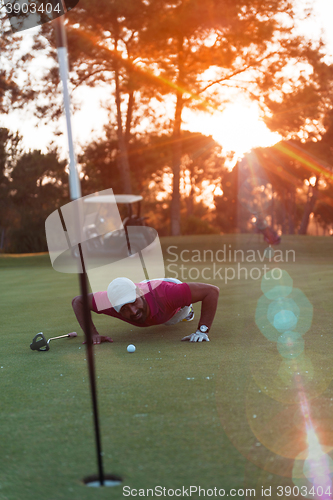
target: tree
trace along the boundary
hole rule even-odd
[[[299,234],[306,234],[311,214],[315,213],[319,219],[327,226],[331,207],[333,202],[329,199],[333,182],[332,167],[321,158],[314,154],[314,151],[329,151],[324,142],[321,149],[321,141],[317,142],[310,141],[304,144],[299,141],[282,141],[271,147],[265,148],[257,148],[245,156],[242,162],[242,180],[239,184],[238,201],[251,200],[251,205],[255,204],[256,197],[253,190],[242,194],[242,187],[249,179],[253,179],[253,185],[257,184],[262,195],[266,195],[261,213],[266,217],[271,216],[272,225],[277,224],[281,227],[283,233],[294,234],[297,230]],[[254,207],[251,213],[255,213]]]
[[[21,108],[35,97],[35,93],[32,87],[29,73],[25,71],[26,66],[33,57],[29,50],[24,51],[25,46],[22,51],[22,36],[19,34],[13,35],[4,9],[0,11],[0,107],[0,113],[5,114],[12,110]]]
[[[332,234],[333,228],[333,185],[325,187],[327,188],[320,192],[319,193],[318,200],[314,209],[314,217],[323,228],[325,233],[330,227],[330,234]]]
[[[123,192],[132,193],[131,178],[128,155],[128,150],[132,135],[132,129],[138,121],[136,114],[138,107],[138,100],[143,107],[149,101],[149,97],[141,95],[139,91],[144,91],[148,77],[140,69],[142,64],[138,32],[144,28],[146,23],[146,2],[142,0],[102,0],[94,4],[86,0],[80,0],[79,4],[66,17],[66,23],[72,84],[76,87],[83,85],[94,87],[108,88],[114,96],[114,111],[111,115],[113,121],[109,125],[108,130],[116,129],[118,150],[117,163]],[[58,72],[56,64],[46,79],[49,83],[47,91],[49,95],[54,92],[54,88],[58,83]],[[52,23],[43,26],[42,32],[54,49],[55,44]],[[35,49],[46,48],[41,39],[38,35],[36,39]],[[39,110],[40,114],[45,114],[47,107],[41,106]],[[57,108],[53,117],[59,116],[59,108]],[[51,50],[50,55],[55,56],[55,51]],[[140,110],[140,120],[144,113]],[[114,165],[113,160],[110,165]]]
[[[187,211],[187,217],[193,215],[196,202],[196,198],[202,198],[204,195],[204,186],[209,186],[213,192],[220,183],[220,175],[224,165],[224,159],[222,156],[222,148],[211,137],[198,133],[192,133],[188,131],[182,132],[180,142],[182,154],[180,176],[183,187],[183,195]]]
[[[130,0],[126,2],[101,0],[96,6],[83,0],[67,16],[67,21],[71,74],[74,85],[86,84],[92,86],[108,84],[114,93],[115,99],[114,125],[117,131],[119,172],[122,177],[123,190],[131,189],[128,151],[136,118],[142,117],[143,107],[138,110],[138,103],[149,103],[153,97],[157,100],[173,99],[174,115],[172,123],[173,139],[173,188],[171,208],[171,229],[173,234],[180,234],[180,200],[181,136],[183,112],[185,107],[213,111],[220,108],[231,96],[224,91],[230,88],[244,91],[261,105],[264,111],[273,113],[270,125],[280,130],[297,132],[306,126],[306,121],[320,117],[328,98],[332,71],[323,59],[322,46],[295,35],[293,6],[289,0],[208,0],[204,2],[197,0]],[[295,112],[295,108],[303,99],[307,101],[313,113]],[[52,26],[48,24],[43,26],[43,34],[52,42]],[[281,119],[280,110],[294,110],[288,119]],[[57,81],[57,66],[51,72],[53,83]],[[207,77],[207,69],[215,70],[214,78]],[[49,84],[48,91],[53,92],[54,86]],[[169,128],[168,118],[164,127]]]
[[[11,173],[10,192],[10,199],[15,215],[14,223],[9,232],[9,251],[14,252],[35,252],[47,250],[45,234],[45,220],[54,210],[68,202],[68,176],[65,170],[66,162],[59,161],[57,151],[51,151],[45,155],[36,150],[31,152],[22,154],[18,159]]]
[[[306,189],[304,208],[299,228],[299,234],[306,234],[310,216],[313,213],[317,199],[320,195],[320,190],[322,190],[332,183],[333,179],[332,171],[332,167],[316,155],[313,154],[314,151],[319,151],[321,142],[315,143],[311,140],[303,145],[300,141],[284,142],[274,145],[274,149],[278,149],[288,161],[293,163],[298,170],[297,175],[302,180],[303,186],[303,193]]]
[[[239,165],[237,164],[231,172],[225,169],[221,176],[222,178],[221,184],[222,194],[214,196],[214,200],[216,217],[216,223],[222,232],[227,233],[232,233],[239,229],[240,229],[240,221],[244,219],[244,214],[239,211],[243,209],[238,203],[238,177]],[[247,210],[245,216],[248,216]]]
[[[0,249],[4,248],[6,241],[6,234],[13,223],[13,214],[9,196],[11,187],[10,178],[10,174],[15,166],[22,151],[21,144],[21,138],[18,133],[15,134],[11,132],[6,128],[0,128]]]
[[[128,154],[129,162],[132,173],[132,181],[135,191],[143,195],[144,199],[144,213],[149,216],[150,223],[163,234],[168,234],[170,197],[166,180],[170,178],[172,162],[172,136],[168,134],[161,135],[155,134],[148,134],[141,137],[133,138],[129,146]],[[200,227],[205,230],[210,221],[209,211],[204,203],[207,189],[213,191],[220,182],[220,173],[224,163],[224,159],[221,155],[221,147],[211,138],[198,133],[192,133],[187,131],[182,133],[181,144],[183,153],[181,174],[182,182],[182,225],[186,232],[190,230],[186,225],[186,221],[191,217],[191,229],[196,225],[199,231],[199,218],[204,219]],[[108,132],[105,138],[91,142],[79,158],[83,173],[82,186],[84,194],[104,189],[111,185],[110,174],[113,170],[111,162],[115,162],[117,147],[117,139],[114,132]],[[116,194],[122,192],[120,176],[116,175],[112,180],[112,185]]]
[[[173,191],[171,211],[171,224],[172,234],[180,234],[180,194],[179,190],[181,153],[180,138],[182,123],[182,113],[185,106],[191,105],[199,108],[208,108],[210,99],[209,91],[215,86],[240,86],[267,109],[277,112],[277,104],[271,95],[278,91],[279,106],[286,101],[289,108],[304,94],[318,95],[316,85],[327,68],[322,61],[323,55],[319,51],[321,46],[316,47],[293,34],[293,24],[294,14],[289,1],[271,0],[267,2],[256,0],[214,0],[203,2],[196,0],[151,0],[149,4],[151,21],[144,35],[150,42],[149,51],[153,60],[158,62],[159,78],[168,84],[170,93],[175,96],[175,107],[173,125],[174,150],[173,155]],[[213,67],[217,70],[215,78],[208,82],[203,73]],[[303,77],[297,69],[305,64],[309,67],[307,78]],[[298,113],[300,120],[293,126],[298,130],[308,116]],[[292,63],[294,69],[292,77],[288,74],[288,68]],[[283,85],[285,81],[290,87],[290,92],[285,92]],[[294,88],[298,88],[297,99],[293,99]],[[320,97],[313,103],[318,109]]]
[[[262,172],[262,177],[266,178],[266,183],[269,183],[270,189],[267,209],[264,214],[265,216],[270,215],[272,222],[274,221],[281,226],[283,234],[294,234],[299,222],[298,202],[300,195],[298,194],[304,190],[304,180],[310,177],[309,172],[291,155],[286,154],[286,148],[291,148],[291,144],[282,141],[276,145],[268,148],[257,148],[250,154],[255,157]]]

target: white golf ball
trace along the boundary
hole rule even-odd
[[[133,344],[129,344],[131,345],[128,345],[127,350],[130,354],[131,353],[135,352],[136,348]]]

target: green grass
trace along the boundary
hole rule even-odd
[[[290,386],[277,375],[282,361],[274,344],[261,334],[254,321],[257,300],[261,297],[260,279],[244,279],[244,270],[240,278],[226,282],[217,275],[207,281],[220,287],[219,306],[210,336],[211,342],[200,345],[179,342],[182,337],[192,332],[197,322],[167,328],[163,326],[139,329],[103,316],[95,316],[95,323],[101,334],[111,335],[115,343],[98,345],[95,350],[96,369],[105,471],[121,475],[130,488],[153,488],[158,485],[173,489],[195,485],[205,488],[256,488],[259,499],[261,486],[294,485],[289,477],[294,460],[278,455],[298,432],[295,422],[298,403],[291,399]],[[85,346],[71,307],[71,299],[78,294],[78,276],[58,273],[52,269],[47,255],[24,257],[0,257],[1,321],[1,409],[0,418],[1,440],[0,500],[124,499],[121,486],[101,489],[86,488],[82,483],[83,477],[97,472]],[[321,424],[321,439],[329,444],[331,418],[327,401],[331,400],[333,372],[332,367],[332,238],[285,236],[279,248],[283,254],[288,250],[295,250],[295,262],[243,262],[249,273],[252,267],[262,268],[264,264],[285,269],[293,279],[293,286],[302,290],[314,306],[312,328],[304,335],[306,360],[310,360],[313,371],[310,379],[304,382],[316,418]],[[262,253],[266,246],[257,236],[239,235],[168,238],[162,239],[167,275],[182,279],[180,266],[199,274],[197,281],[203,281],[202,274],[213,277],[213,263],[224,277],[225,267],[238,269],[235,262],[211,262],[206,253],[206,262],[175,262],[170,250],[189,259],[211,249],[214,255],[226,245],[228,249],[258,250]],[[33,352],[28,347],[35,334],[42,331],[47,338],[75,330],[79,333],[78,338],[53,341],[49,352]],[[134,354],[128,354],[125,347],[132,342],[138,347]],[[195,307],[197,319],[201,311],[198,303]],[[193,493],[191,499],[203,498]],[[258,417],[254,426],[253,413]],[[280,413],[285,419],[275,419]]]

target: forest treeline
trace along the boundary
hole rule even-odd
[[[229,0],[108,0],[95,3],[82,0],[65,17],[72,89],[87,86],[109,92],[109,119],[102,137],[83,147],[79,159],[84,194],[111,187],[115,193],[143,194],[145,212],[150,222],[161,234],[185,234],[250,230],[252,217],[261,212],[278,231],[306,234],[310,216],[329,231],[332,221],[331,186],[332,86],[333,78],[332,65],[322,40],[312,40],[295,28],[300,19],[294,11],[295,3],[287,1]],[[66,164],[53,147],[46,153],[22,150],[18,134],[3,127],[1,131],[1,181],[0,246],[3,251],[40,251],[45,249],[44,222],[48,214],[68,200]],[[13,36],[6,27],[6,20],[1,17],[2,33],[0,44],[2,64],[0,74],[0,112],[4,115],[18,108],[23,113],[32,109],[41,122],[56,125],[62,113],[61,94],[52,22],[44,24],[29,45],[22,34]],[[212,113],[223,110],[226,103],[235,101],[240,94],[257,103],[268,127],[282,135],[280,146],[252,151],[230,171],[220,146],[211,137],[184,131],[184,112],[187,108],[197,112]],[[41,57],[48,63],[34,71]],[[248,178],[255,170],[257,179],[249,183]]]
[[[333,222],[333,190],[331,165],[306,149],[304,144],[293,141],[283,141],[271,147],[254,149],[238,162],[232,170],[227,167],[219,145],[210,137],[184,131],[182,135],[181,194],[181,234],[212,234],[253,231],[253,217],[260,216],[267,219],[270,225],[283,234],[306,234],[311,213],[316,221],[329,235]],[[57,149],[44,154],[39,151],[21,152],[19,136],[11,134],[7,129],[0,129],[1,170],[2,174],[0,181],[1,197],[0,239],[2,251],[18,253],[46,251],[45,222],[48,215],[61,206],[69,202],[67,162],[59,159]],[[169,180],[171,168],[170,164],[172,136],[151,136],[147,144],[139,141],[133,144],[129,156],[130,165],[134,164],[132,181],[136,192],[143,195],[143,211],[149,225],[155,228],[161,236],[170,235],[170,212],[171,196]],[[80,157],[82,194],[86,195],[112,187],[115,193],[122,193],[122,182],[116,164],[117,141],[101,140],[89,145]]]

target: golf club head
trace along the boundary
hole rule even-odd
[[[30,343],[30,348],[33,350],[44,351],[48,351],[50,347],[49,346],[43,334],[44,333],[38,333],[33,339],[31,345]]]

